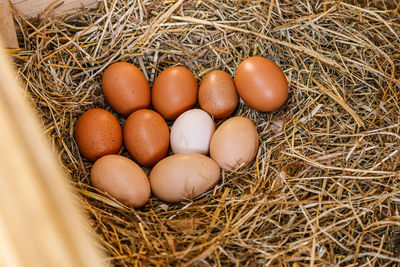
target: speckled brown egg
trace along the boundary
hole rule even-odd
[[[205,76],[200,84],[199,88],[198,97],[200,107],[211,115],[217,119],[223,119],[227,117],[232,114],[236,107],[238,103],[238,97],[233,79],[230,75],[223,71],[216,70],[209,73]]]
[[[250,119],[246,117],[239,116],[237,117],[233,117],[223,122],[216,130],[211,140],[210,147],[210,157],[216,161],[221,168],[227,171],[247,166],[255,158],[258,148],[258,133],[256,128]]]
[[[77,121],[75,127],[75,140],[82,155],[92,162],[105,155],[114,154],[118,153],[122,145],[122,129],[116,117],[110,112],[106,110],[98,108],[87,110]]]
[[[152,104],[155,110],[156,110],[167,120],[174,120],[185,111],[190,109],[197,103],[198,85],[197,80],[191,72],[186,68],[181,66],[171,67],[161,72],[159,76],[156,79],[153,86],[151,95],[152,99]]]
[[[286,100],[288,96],[288,83],[285,75],[280,67],[271,60],[261,57],[250,57],[240,63],[236,71],[235,80],[236,88],[240,96],[244,101],[247,104],[251,107],[257,110],[266,112],[278,109]]]
[[[95,162],[93,166],[90,174],[92,185],[99,190],[107,193],[124,204],[137,208],[141,207],[146,204],[150,196],[150,185],[147,177],[143,170],[133,161],[125,157],[118,155],[108,155],[103,157],[102,157]]]
[[[102,78],[102,89],[107,101],[116,112],[126,117],[130,115],[133,112],[140,109],[150,107],[150,88],[147,80],[141,70],[132,64],[125,62],[118,62],[109,66],[105,71]]]
[[[152,166],[166,156],[169,146],[169,129],[167,124],[161,115],[154,111],[147,109],[142,109],[131,114],[126,121],[123,129],[124,143],[129,153],[135,161],[144,166]]]

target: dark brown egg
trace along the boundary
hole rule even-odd
[[[135,161],[144,166],[154,166],[159,161],[165,157],[168,151],[169,145],[169,128],[163,117],[156,112],[148,109],[142,109],[131,114],[126,121],[123,129],[124,139],[124,143],[129,153]]]
[[[191,72],[185,67],[177,66],[179,67],[171,67],[163,71],[155,80],[152,90],[152,104],[155,110],[156,110],[167,120],[174,120],[185,111],[190,109],[197,103],[198,85],[197,80]]]
[[[99,158],[106,155],[118,153],[122,145],[122,129],[116,117],[107,110],[97,108],[95,109],[91,109],[85,112],[77,121],[75,127],[75,140],[82,155],[89,160],[93,162]]]
[[[133,112],[140,109],[150,107],[150,88],[147,80],[141,70],[129,63],[125,62],[118,62],[109,66],[104,73],[102,79],[102,90],[110,106],[118,113],[126,117],[130,115]]]
[[[246,104],[255,109],[261,111],[272,111],[278,109],[286,100],[288,96],[288,82],[281,68],[272,61],[262,57],[250,57],[240,63],[237,69],[235,79],[236,88],[240,96]]]
[[[235,109],[238,103],[238,97],[233,79],[230,75],[223,71],[216,70],[207,74],[202,81],[199,88],[198,97],[199,103],[201,108],[217,119],[223,119],[229,116]]]

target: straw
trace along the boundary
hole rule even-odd
[[[122,0],[102,2],[97,10],[83,10],[61,18],[49,17],[41,21],[27,21],[18,16],[20,46],[24,49],[13,55],[29,94],[43,124],[43,131],[52,141],[59,154],[60,161],[80,196],[81,204],[91,216],[93,230],[98,236],[111,264],[121,266],[143,265],[224,266],[287,265],[299,266],[340,265],[387,266],[400,258],[400,161],[400,109],[399,105],[400,27],[399,4],[392,0],[380,1],[220,1],[208,0],[186,1],[155,1]],[[101,74],[108,65],[117,61],[129,61],[142,69],[151,85],[161,70],[170,66],[183,65],[190,69],[200,81],[205,74],[214,69],[224,70],[233,76],[239,63],[248,56],[263,56],[273,60],[283,69],[289,82],[290,91],[288,100],[279,110],[269,113],[257,112],[242,102],[233,115],[250,117],[259,131],[260,144],[256,160],[248,167],[229,173],[223,173],[220,182],[211,190],[193,201],[175,204],[164,203],[153,196],[143,209],[134,210],[92,188],[89,179],[91,164],[81,157],[73,137],[74,125],[78,116],[90,108],[99,107],[111,110],[101,92]],[[122,125],[125,118],[118,116]]]

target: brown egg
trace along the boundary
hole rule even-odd
[[[126,121],[123,129],[124,139],[124,143],[129,153],[135,161],[144,166],[153,166],[160,160],[166,156],[169,146],[169,128],[163,117],[156,112],[148,109],[142,109],[131,114]]]
[[[149,107],[150,105],[150,87],[143,73],[135,66],[126,62],[118,62],[109,66],[105,71],[102,78],[102,90],[110,106],[118,113],[126,117],[136,110]]]
[[[85,112],[77,121],[75,127],[75,140],[82,155],[92,162],[103,156],[110,154],[117,154],[122,146],[122,129],[116,117],[109,111],[97,108],[95,109],[91,109]]]
[[[107,155],[97,160],[93,166],[90,174],[92,185],[96,188],[107,193],[119,201],[135,208],[145,205],[150,196],[150,185],[147,177],[143,170],[133,161],[125,157],[118,155]]]
[[[261,111],[272,111],[278,109],[286,100],[288,96],[288,82],[281,68],[272,61],[262,57],[250,57],[240,63],[236,71],[235,82],[237,90],[240,96],[246,104],[255,109]]]
[[[251,120],[245,117],[237,116],[239,117],[233,117],[227,120],[220,125],[215,132],[211,140],[210,147],[210,157],[216,161],[221,168],[227,171],[246,166],[255,158],[258,148],[258,134],[256,129]]]
[[[152,193],[162,200],[169,202],[179,202],[194,198],[204,193],[213,187],[219,179],[220,169],[214,161],[208,157],[198,154],[178,154],[166,158],[160,161],[152,170],[149,177]]]
[[[152,90],[152,102],[154,109],[158,111],[166,120],[174,120],[185,111],[193,107],[197,103],[198,84],[196,79],[192,73],[185,67],[177,66],[179,67],[171,67],[163,71],[155,80]]]
[[[199,88],[198,97],[199,103],[201,108],[206,111],[217,119],[223,119],[227,117],[232,114],[236,107],[238,103],[238,97],[233,79],[230,75],[223,71],[216,70],[207,74],[202,81]]]

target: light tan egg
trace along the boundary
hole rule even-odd
[[[245,117],[237,116],[239,117],[233,117],[227,120],[220,125],[215,132],[211,140],[210,147],[210,157],[216,161],[221,168],[227,171],[246,166],[255,158],[258,148],[258,135],[257,130],[251,120]]]
[[[150,196],[150,185],[147,177],[143,170],[133,161],[125,157],[118,155],[107,155],[97,160],[93,166],[90,174],[92,185],[96,188],[111,195],[113,197],[125,204],[132,207],[137,208],[141,207],[146,204]]]
[[[192,199],[204,193],[213,187],[219,179],[220,169],[215,161],[208,157],[198,154],[177,154],[163,159],[154,166],[149,177],[152,193],[165,202],[179,202]]]

